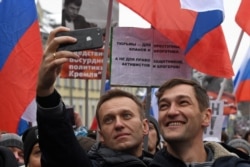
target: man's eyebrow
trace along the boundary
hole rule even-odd
[[[174,98],[177,99],[181,99],[186,98],[191,99],[191,97],[187,95],[178,95]],[[163,97],[159,100],[159,103],[163,101],[164,102],[169,101],[169,98]]]
[[[179,99],[186,98],[190,99],[192,98],[188,95],[180,95],[176,97]]]

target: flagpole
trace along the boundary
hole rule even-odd
[[[88,93],[89,89],[89,81],[87,78],[85,81],[85,126],[88,127],[89,127],[89,116],[88,112],[89,112],[88,106],[90,105],[88,105],[89,99],[89,91]]]
[[[236,44],[236,46],[233,53],[231,61],[233,66],[233,62],[234,63],[239,47],[243,37],[244,32],[241,28],[241,32],[238,38],[238,40]],[[221,84],[221,86],[216,100],[220,100],[222,96],[225,86],[226,82],[226,80],[228,79],[224,78]]]
[[[101,90],[100,95],[103,95],[105,91],[105,85],[107,69],[108,55],[109,51],[110,35],[111,22],[112,12],[113,4],[113,0],[109,0],[108,12],[107,17],[107,23],[105,31],[106,31],[105,34],[105,43],[104,52],[103,65],[103,69],[101,83]]]
[[[103,69],[101,83],[101,87],[100,96],[102,96],[105,92],[106,75],[107,71],[107,65],[109,49],[110,37],[111,18],[112,16],[113,0],[109,0],[108,10],[107,19],[107,23],[105,31],[105,41],[104,52],[103,65]],[[97,133],[96,138],[97,141],[100,141],[100,138],[99,133]]]
[[[239,46],[241,42],[243,37],[244,32],[241,28],[241,32],[238,38],[238,43],[237,41],[236,47],[233,54],[232,59],[232,66],[234,62],[239,48]]]
[[[151,87],[149,86],[145,89],[147,89],[146,92],[146,98],[145,96],[146,100],[144,101],[146,101],[145,108],[145,115],[148,120],[149,120],[150,113],[151,103]],[[149,135],[145,136],[143,141],[144,145],[144,147],[143,145],[145,151],[148,151],[148,136]]]

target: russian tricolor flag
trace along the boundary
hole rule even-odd
[[[25,110],[35,97],[38,70],[42,56],[42,44],[40,34],[36,8],[34,0],[0,0],[0,130],[4,130],[10,132],[16,132],[17,130],[18,123],[22,115]]]
[[[235,19],[235,20],[240,27],[249,35],[250,35],[250,9],[249,11],[250,7],[250,1],[248,0],[242,0],[237,12]]]
[[[118,0],[118,1],[134,11],[147,21],[156,29],[173,42],[182,48],[186,53],[186,61],[191,67],[212,76],[230,78],[234,75],[230,58],[223,31],[220,25],[224,19],[223,8],[223,0],[204,0],[200,1],[194,0]]]
[[[236,99],[237,102],[250,101],[250,46],[247,52],[246,56],[243,60],[243,62],[238,71],[236,76],[234,80],[234,92]]]

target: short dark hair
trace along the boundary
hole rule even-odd
[[[64,6],[68,6],[68,5],[73,3],[74,4],[77,6],[81,6],[82,4],[82,0],[65,0],[64,2]]]
[[[178,78],[174,78],[170,80],[169,80],[160,86],[160,87],[156,93],[156,97],[158,98],[158,103],[159,105],[159,100],[163,95],[165,91],[178,85],[183,85],[181,84],[188,85],[192,86],[195,94],[195,96],[198,102],[200,111],[202,111],[209,107],[209,98],[206,91],[203,87],[199,86],[201,85],[195,81],[186,79]]]
[[[100,108],[102,104],[109,100],[113,99],[114,98],[121,97],[125,97],[129,98],[135,102],[137,104],[139,112],[141,119],[145,118],[145,116],[142,103],[137,97],[130,93],[119,89],[112,89],[108,91],[103,95],[102,95],[97,105],[96,112],[96,117],[98,124],[99,128],[102,128],[100,127],[99,112]]]

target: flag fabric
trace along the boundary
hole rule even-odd
[[[250,1],[248,0],[242,0],[240,5],[236,14],[235,20],[236,22],[243,30],[244,31],[249,35],[250,35],[250,9],[249,11],[250,7]]]
[[[40,34],[36,8],[34,0],[1,0],[0,3],[0,71],[0,87],[1,91],[0,96],[0,130],[17,133],[18,124],[23,113],[27,107],[35,97],[35,91],[37,80],[38,70],[42,56],[42,44]]]
[[[201,1],[191,0],[118,0],[118,1],[132,10],[149,22],[152,26],[166,37],[176,44],[181,47],[186,54],[186,61],[191,67],[212,76],[230,78],[234,75],[230,58],[223,31],[220,25],[224,19],[223,4],[223,0],[205,0]]]
[[[37,107],[35,97],[27,107],[23,113],[20,120],[19,121],[18,127],[17,134],[21,135],[29,128],[33,126],[37,125],[36,116]]]
[[[159,113],[158,115],[159,112],[158,107],[157,98],[155,94],[158,90],[158,88],[152,88],[151,91],[151,102],[150,115],[153,116],[158,122],[158,117]]]
[[[250,46],[249,48],[245,58],[244,57],[243,62],[240,67],[234,80],[234,92],[236,99],[237,102],[250,101]]]

